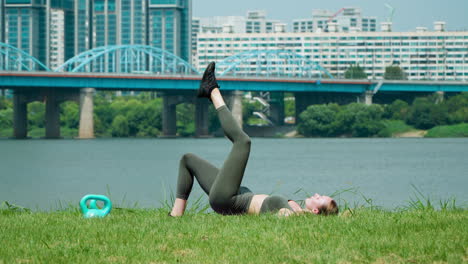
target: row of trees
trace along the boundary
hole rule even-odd
[[[130,97],[124,96],[116,97],[108,93],[98,93],[95,97],[94,118],[95,130],[96,136],[108,136],[125,137],[130,136],[153,137],[159,135],[162,125],[162,100],[159,98],[152,98],[146,94],[135,97]],[[79,126],[79,105],[74,102],[68,101],[60,104],[60,123],[61,127],[73,130],[77,130]],[[28,104],[28,126],[29,130],[36,128],[44,128],[45,124],[45,104],[42,102],[33,102]],[[13,113],[11,100],[0,99],[0,130],[13,127]]]
[[[162,111],[163,107],[162,98],[156,96],[152,93],[142,93],[137,96],[116,96],[110,92],[98,92],[94,98],[94,124],[96,137],[156,137],[161,135],[162,127]],[[181,136],[191,136],[195,134],[195,128],[194,117],[195,107],[191,104],[179,104],[176,109],[177,115],[177,133]],[[79,124],[79,106],[76,102],[68,101],[60,104],[60,123],[61,127],[71,130],[78,130]],[[44,128],[45,124],[45,104],[42,102],[33,102],[28,104],[28,127],[30,131],[36,128]],[[12,101],[4,98],[0,98],[0,131],[13,128],[13,116]],[[220,126],[214,109],[210,109],[210,131],[214,131]]]
[[[396,65],[391,65],[393,66],[388,66],[385,68],[384,77],[385,80],[404,80],[408,79],[406,74],[400,67]],[[350,65],[350,67],[346,70],[345,74],[345,78],[348,79],[367,79],[368,77],[366,73],[362,67],[358,64],[356,65]]]
[[[299,133],[305,136],[323,136],[327,137],[340,136],[366,137],[380,135],[385,127],[385,120],[402,120],[408,124],[420,129],[429,129],[435,126],[462,123],[468,123],[468,93],[463,93],[439,102],[440,98],[435,95],[426,97],[417,98],[410,104],[399,99],[388,105],[367,105],[355,103],[342,106],[336,104],[314,105],[308,107],[299,117],[297,129]],[[158,98],[150,93],[143,93],[137,96],[114,96],[113,93],[100,92],[95,97],[94,119],[96,136],[131,137],[156,137],[161,135],[162,125],[162,98]],[[176,107],[177,115],[177,131],[180,136],[192,136],[195,132],[194,114],[195,110],[192,104],[181,104]],[[77,131],[79,124],[79,105],[74,102],[66,102],[61,104],[61,113],[60,117],[61,127]],[[45,124],[45,104],[41,102],[28,103],[28,125],[30,129],[43,128]],[[13,112],[11,100],[0,99],[0,130],[11,129],[13,125]],[[244,104],[244,124],[252,124],[252,111],[258,111],[262,107],[257,103],[252,103],[246,100]],[[214,133],[220,126],[215,109],[210,106],[209,111],[210,126],[209,130]],[[293,102],[287,101],[285,107],[287,116],[293,116],[294,107]]]
[[[387,107],[385,118],[403,120],[410,125],[420,129],[429,129],[435,126],[456,124],[461,123],[468,123],[468,92],[451,97],[441,102],[439,97],[436,95],[425,97],[416,98],[411,105],[401,100],[397,100]]]
[[[401,120],[419,129],[429,129],[435,126],[463,123],[468,123],[468,93],[462,93],[440,102],[436,95],[425,97],[416,98],[411,105],[404,101],[398,99],[389,105],[367,105],[356,103],[340,106],[336,104],[313,105],[308,107],[304,112],[300,114],[300,120],[297,128],[299,133],[305,136],[331,137],[340,136],[366,137],[379,136],[388,136],[383,133],[385,128],[385,120]]]

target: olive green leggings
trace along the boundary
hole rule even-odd
[[[180,161],[176,198],[187,200],[192,189],[194,176],[206,194],[208,194],[211,207],[216,212],[222,214],[241,214],[247,212],[253,193],[248,188],[240,187],[249,156],[251,141],[248,135],[244,133],[237,122],[236,122],[228,108],[225,105],[217,109],[219,119],[225,134],[233,144],[232,148],[222,167],[219,169],[207,161],[195,155],[190,153],[183,155]]]

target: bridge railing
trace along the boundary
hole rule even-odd
[[[195,68],[183,59],[165,50],[150,46],[144,45],[112,45],[95,48],[82,53],[68,60],[63,64],[55,69],[56,72],[72,72],[125,73],[150,74],[200,74]]]
[[[0,43],[0,71],[29,71],[27,72],[36,71],[52,71],[37,59],[24,51],[17,48],[11,45],[4,43]]]

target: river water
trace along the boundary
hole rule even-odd
[[[453,198],[461,205],[466,205],[468,198],[468,139],[307,139],[303,138],[279,139],[253,138],[251,153],[243,183],[256,193],[281,194],[293,199],[303,199],[307,193],[329,194],[352,188],[355,193],[348,191],[339,197],[341,205],[345,199],[350,204],[365,204],[363,197],[371,198],[373,204],[390,209],[408,205],[410,200],[417,197],[415,187],[424,195],[436,202]],[[6,201],[35,210],[54,210],[77,204],[82,196],[91,193],[109,195],[116,206],[152,208],[161,206],[161,202],[168,201],[175,190],[179,159],[186,152],[195,153],[220,167],[230,148],[230,142],[223,138],[199,139],[183,138],[179,139],[106,139],[84,140],[46,140],[42,139],[24,140],[0,139],[0,202]],[[196,183],[191,198],[199,198],[204,193]]]

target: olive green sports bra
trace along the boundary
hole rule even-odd
[[[285,197],[277,195],[272,195],[274,196],[269,196],[264,200],[260,209],[260,213],[267,213],[272,212],[276,213],[278,211],[283,208],[286,208],[292,211],[294,210],[289,206],[288,201]]]

